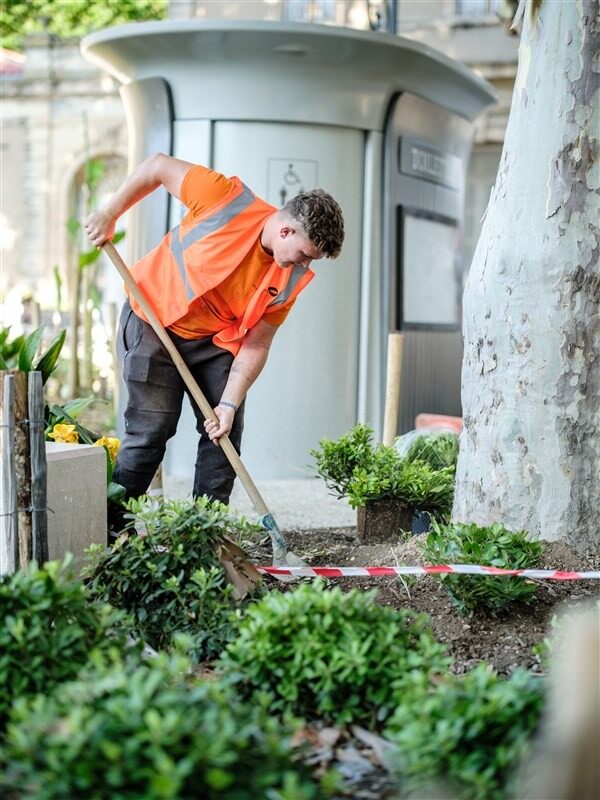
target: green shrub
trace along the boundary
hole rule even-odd
[[[515,769],[528,748],[528,744],[538,724],[543,700],[542,683],[539,677],[523,669],[518,669],[507,679],[500,677],[485,664],[481,664],[461,677],[450,676],[423,696],[415,695],[412,702],[402,703],[389,721],[384,735],[399,747],[391,759],[400,774],[405,789],[412,790],[440,778],[450,781],[452,795],[463,800],[502,800],[507,796]]]
[[[433,564],[477,564],[507,569],[536,568],[539,563],[543,547],[539,542],[530,540],[525,532],[512,532],[497,524],[487,527],[457,523],[446,525],[434,524],[421,550],[427,562]],[[500,612],[516,601],[529,602],[534,598],[536,584],[521,577],[493,577],[473,575],[440,575],[439,579],[443,582],[456,605],[464,614],[479,609],[494,613]]]
[[[266,690],[272,694],[271,707],[276,711],[287,711],[304,718],[318,717],[339,724],[361,721],[370,724],[385,719],[397,704],[398,698],[416,674],[446,671],[449,663],[443,646],[434,639],[426,617],[377,605],[374,600],[375,593],[356,589],[344,594],[338,587],[328,591],[320,581],[286,593],[272,592],[248,607],[239,627],[237,638],[229,644],[220,662],[242,696],[252,696]]]
[[[311,451],[316,463],[318,473],[337,496],[346,497],[353,508],[364,506],[369,502],[385,498],[394,498],[411,507],[445,516],[450,513],[453,500],[455,471],[453,466],[435,469],[424,461],[407,459],[401,456],[394,447],[382,445],[375,446],[372,441],[372,429],[360,423],[336,441],[323,439],[318,450]]]
[[[337,440],[322,439],[319,444],[319,449],[310,450],[311,454],[315,459],[318,475],[324,479],[328,487],[339,497],[346,497],[348,490],[348,486],[355,471],[359,469],[368,471],[373,459],[372,428],[359,423],[348,432]]]
[[[146,533],[122,538],[109,550],[94,547],[88,551],[90,562],[85,572],[91,595],[129,612],[138,635],[156,650],[168,647],[175,632],[187,633],[194,638],[193,656],[198,660],[214,658],[233,634],[232,615],[234,607],[231,587],[217,558],[215,546],[223,534],[234,539],[256,529],[244,521],[232,518],[224,505],[200,497],[197,501],[131,501],[130,507],[138,525],[143,525]]]
[[[458,455],[458,436],[451,433],[431,433],[417,436],[406,454],[406,459],[411,462],[418,460],[425,462],[435,470],[439,470],[449,466],[456,467]]]
[[[356,469],[349,483],[347,492],[349,504],[355,508],[379,499],[389,497],[397,499],[409,507],[446,517],[451,512],[454,493],[455,471],[453,467],[435,470],[425,463],[420,461],[410,462],[400,457],[393,448],[381,445],[375,450],[372,463],[369,469]]]
[[[28,569],[0,579],[0,729],[4,726],[8,711],[14,698],[50,691],[59,683],[73,679],[87,661],[93,648],[124,647],[124,639],[122,631],[123,616],[108,606],[90,602],[82,583],[71,578],[66,573],[68,565],[68,561],[63,565],[57,562],[48,562],[42,569],[33,561]]]
[[[120,800],[126,798],[194,800],[259,800],[310,800],[323,796],[303,765],[295,763],[287,730],[259,705],[244,705],[215,681],[185,684],[180,675],[187,665],[161,657],[149,663],[125,667],[122,663],[97,660],[95,666],[77,682],[62,685],[51,698],[40,696],[14,708],[3,759],[7,766],[4,789],[17,791],[19,797],[40,800]]]

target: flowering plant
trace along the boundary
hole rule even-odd
[[[111,437],[103,436],[94,442],[94,446],[103,446],[107,451],[112,465],[114,466],[120,445],[120,440],[116,437]]]
[[[80,443],[103,447],[106,451],[107,469],[107,497],[114,502],[120,502],[124,496],[125,488],[112,480],[113,471],[121,441],[117,437],[99,436],[81,425],[68,413],[67,409],[73,414],[78,414],[94,398],[89,398],[85,400],[76,400],[64,406],[53,405],[49,410],[50,421],[46,430],[46,438],[62,443],[75,444]]]
[[[75,444],[79,443],[79,433],[75,424],[56,423],[53,427],[52,431],[48,433],[48,438],[52,439],[56,442]],[[116,437],[102,436],[92,443],[95,446],[101,446],[105,448],[111,463],[114,466],[120,445],[120,440]]]
[[[48,435],[48,437],[57,442],[73,444],[79,443],[79,435],[74,424],[56,424]]]

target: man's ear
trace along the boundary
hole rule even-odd
[[[295,231],[293,227],[292,227],[288,224],[286,224],[281,227],[279,232],[280,238],[284,239],[291,235],[293,235]]]

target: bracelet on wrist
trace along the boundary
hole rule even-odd
[[[240,407],[235,404],[231,402],[222,400],[217,404],[225,407],[232,408],[236,413]]]

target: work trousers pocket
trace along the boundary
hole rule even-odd
[[[183,383],[178,372],[165,348],[151,326],[136,315],[127,301],[121,316],[121,330],[119,338],[122,351],[121,364],[122,374],[128,390],[128,411],[135,409],[179,414],[183,393]]]

